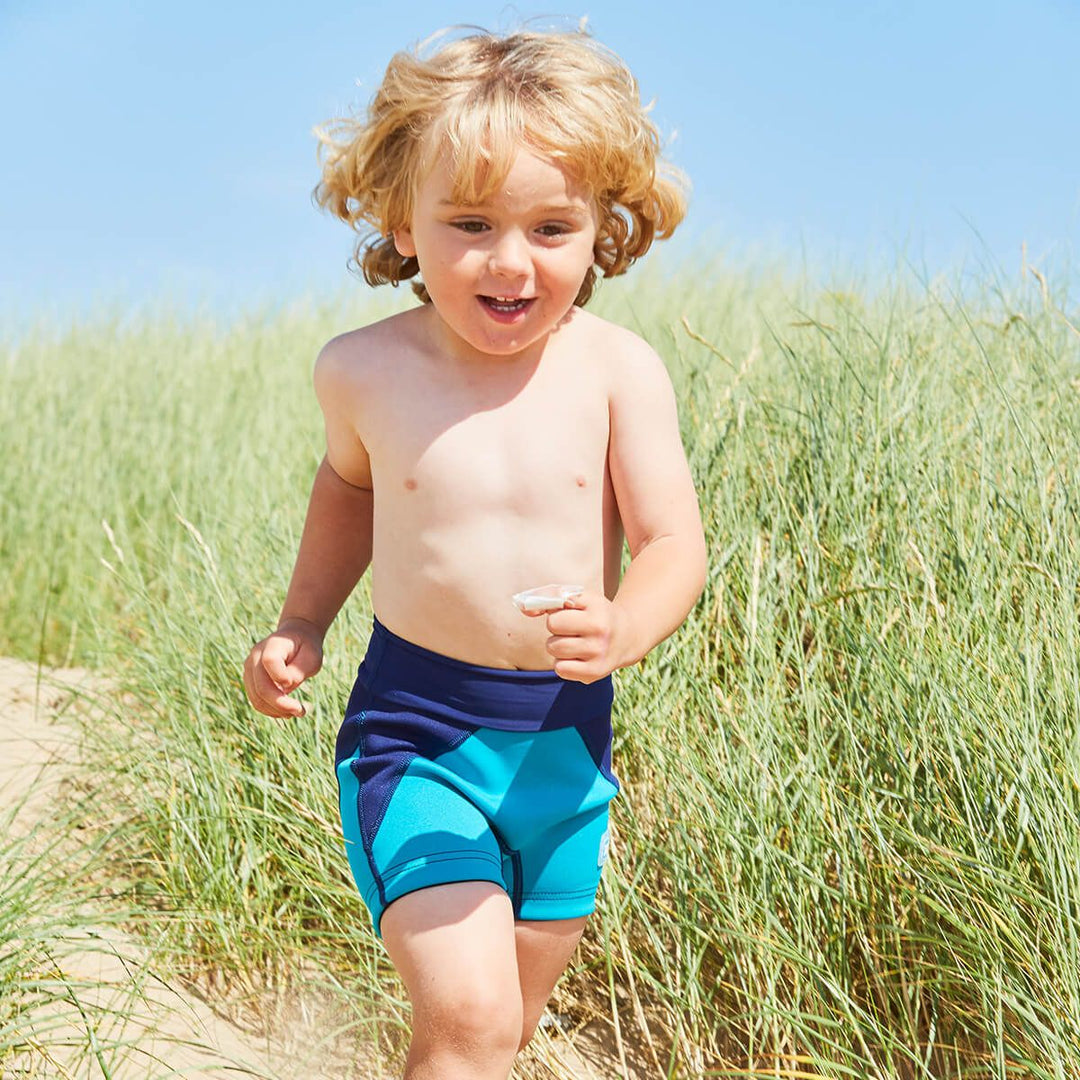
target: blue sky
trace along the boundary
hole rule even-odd
[[[0,0],[0,125],[4,145],[0,184],[0,325],[41,313],[83,313],[105,305],[137,305],[158,299],[222,310],[363,286],[344,269],[354,237],[309,202],[317,174],[312,126],[368,99],[391,53],[452,22],[506,30],[533,16],[573,23],[586,14],[594,34],[628,60],[670,145],[669,155],[694,181],[693,206],[672,254],[719,253],[735,263],[764,252],[819,269],[892,264],[899,255],[934,272],[990,262],[1018,274],[1023,242],[1036,265],[1065,262],[1080,236],[1080,3],[1063,0],[822,3],[599,0],[572,9],[489,3],[253,3]]]

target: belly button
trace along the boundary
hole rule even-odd
[[[410,477],[405,480],[404,485],[406,489],[411,490],[415,490],[417,487],[417,483],[415,479]]]

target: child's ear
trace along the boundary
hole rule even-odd
[[[410,229],[403,228],[393,230],[392,235],[395,247],[400,256],[405,258],[414,257],[416,254],[416,249]]]

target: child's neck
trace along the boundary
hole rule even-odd
[[[518,351],[502,353],[489,353],[477,348],[461,337],[440,317],[438,311],[430,304],[425,305],[426,327],[433,350],[438,356],[465,369],[494,372],[520,369],[524,367],[536,368],[549,345],[552,336],[566,321],[561,322],[554,331],[545,334]]]

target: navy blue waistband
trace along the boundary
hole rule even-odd
[[[432,710],[483,726],[507,729],[536,730],[583,723],[610,713],[613,696],[611,675],[589,684],[564,680],[552,670],[524,670],[479,666],[431,651],[394,634],[376,618],[360,676],[374,698],[402,707]]]

